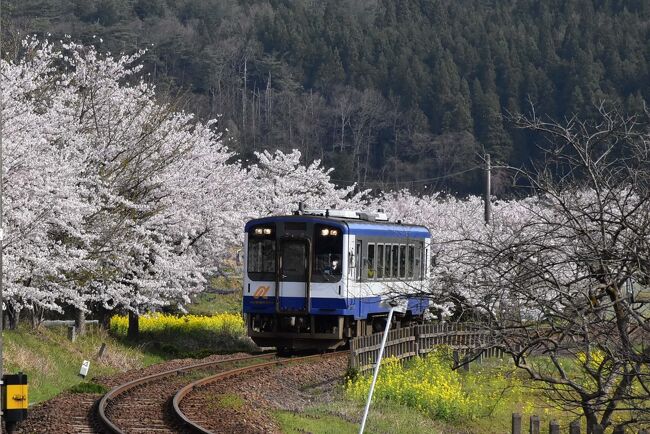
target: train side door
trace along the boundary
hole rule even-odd
[[[310,305],[310,289],[309,284],[311,271],[310,262],[310,243],[308,239],[302,238],[283,238],[280,240],[279,259],[279,267],[276,296],[276,310],[280,313],[308,313]]]

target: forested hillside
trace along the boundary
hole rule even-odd
[[[521,164],[535,157],[533,139],[510,126],[504,114],[534,109],[557,119],[577,114],[588,119],[604,99],[630,113],[643,111],[644,101],[650,100],[650,3],[645,0],[436,0],[51,0],[9,0],[3,19],[5,54],[11,56],[19,51],[18,41],[29,31],[59,39],[66,36],[114,53],[147,49],[142,59],[148,78],[162,88],[186,91],[189,109],[206,118],[221,116],[218,128],[232,139],[229,146],[247,156],[260,149],[300,150],[307,161],[317,158],[336,168],[333,176],[341,185],[357,182],[366,187],[446,189],[461,194],[481,189],[477,155],[486,150],[498,161]]]

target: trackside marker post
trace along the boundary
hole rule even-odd
[[[79,374],[84,380],[88,373],[90,364],[90,361],[86,360],[84,360],[81,367]]]

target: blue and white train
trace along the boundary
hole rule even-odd
[[[426,227],[389,222],[383,213],[374,215],[352,211],[332,210],[304,210],[300,210],[293,215],[267,217],[249,221],[245,227],[243,306],[249,336],[260,346],[274,346],[281,350],[308,348],[313,349],[333,349],[345,345],[349,338],[369,334],[384,328],[389,307],[383,301],[396,293],[422,294],[425,278],[428,277],[431,236]],[[426,299],[414,296],[407,299],[407,311],[396,319],[402,325],[422,320],[428,309],[429,303]]]

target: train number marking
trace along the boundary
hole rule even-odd
[[[253,296],[255,299],[262,298],[267,298],[267,294],[270,290],[270,286],[261,286],[259,287],[258,287]]]

